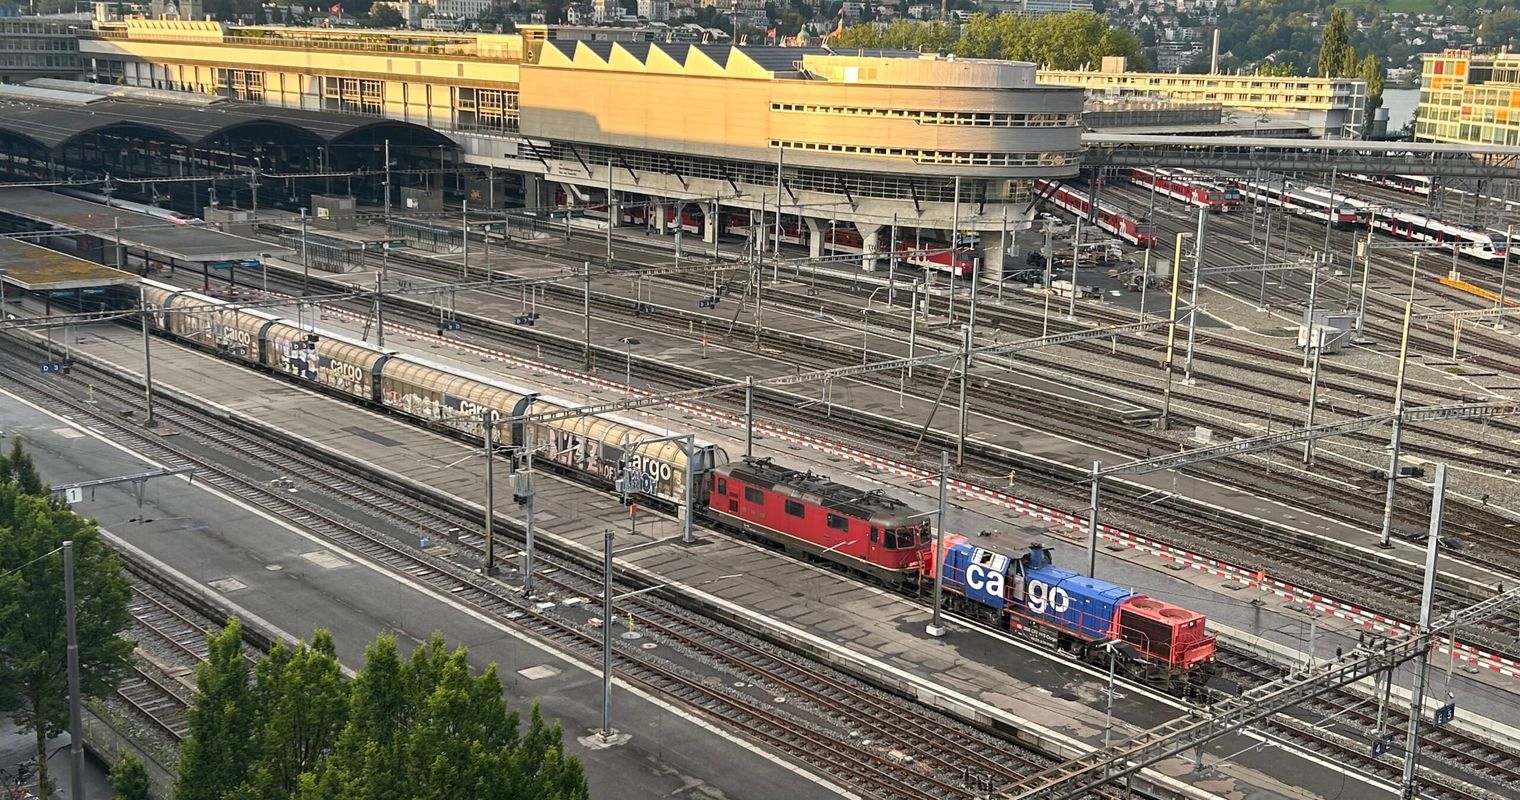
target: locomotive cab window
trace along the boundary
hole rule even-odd
[[[746,487],[744,490],[744,498],[746,502],[757,504],[763,503],[764,499],[764,495],[761,490],[753,487]]]
[[[875,526],[870,526],[869,540],[873,543],[879,542],[880,537],[880,530]]]
[[[848,519],[840,515],[828,514],[826,523],[828,528],[836,530],[843,531],[848,531]]]
[[[785,513],[792,516],[800,518],[805,517],[805,506],[800,502],[788,499],[785,503]]]
[[[899,545],[898,546],[897,530],[888,528],[885,532],[885,539],[884,546],[888,549],[897,549]]]
[[[727,495],[727,483],[725,478],[718,478],[716,483],[717,489],[717,494],[722,495]]]

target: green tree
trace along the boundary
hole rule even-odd
[[[143,762],[133,754],[123,751],[117,763],[108,773],[108,781],[116,793],[116,800],[148,800],[150,789],[149,778]]]
[[[309,644],[303,642],[287,657],[270,657],[261,661],[255,695],[261,724],[255,735],[259,752],[252,779],[256,797],[285,798],[293,793],[302,774],[316,769],[319,763],[333,748],[346,720],[348,704],[348,686],[343,678],[331,634],[325,630],[317,630]]]
[[[505,800],[588,800],[589,793],[580,761],[564,753],[560,726],[546,723],[535,706],[527,730],[522,732],[518,714],[506,707],[494,665],[472,676],[464,648],[449,650],[441,635],[435,634],[403,662],[393,637],[383,635],[366,649],[365,665],[352,682],[342,682],[330,635],[319,630],[310,645],[274,648],[257,666],[251,691],[242,671],[244,694],[228,703],[242,723],[222,731],[228,740],[239,732],[251,763],[235,775],[234,787],[222,780],[210,796],[223,800],[447,800],[462,797],[487,797]],[[183,788],[188,780],[185,753],[178,782]],[[197,696],[196,707],[212,699],[208,691]],[[190,766],[204,774],[207,758]],[[222,670],[230,682],[238,677]]]
[[[1383,105],[1384,75],[1384,70],[1382,62],[1376,55],[1369,53],[1358,63],[1355,73],[1356,77],[1367,82],[1367,91],[1366,118],[1363,132],[1370,130],[1375,111]]]
[[[1349,10],[1338,8],[1332,11],[1324,29],[1317,66],[1317,74],[1321,77],[1345,77],[1349,68],[1355,65],[1355,55],[1350,42],[1351,15]]]
[[[217,800],[245,782],[255,750],[251,738],[254,727],[254,708],[247,661],[243,653],[240,621],[233,617],[222,631],[210,637],[207,661],[198,667],[196,696],[188,712],[189,734],[181,748],[181,756],[173,800]]]
[[[862,24],[848,27],[833,40],[835,48],[900,49],[930,51],[952,51],[961,56],[1029,61],[1056,69],[1073,69],[1085,66],[1097,67],[1105,56],[1125,56],[1133,68],[1145,68],[1146,62],[1140,38],[1131,32],[1110,27],[1103,15],[1089,12],[1070,12],[1036,17],[976,14],[963,26],[933,22],[895,21],[886,25]]]
[[[45,496],[41,481],[19,441],[15,441],[0,473],[0,599],[0,704],[0,709],[26,731],[34,732],[40,782],[45,789],[52,787],[46,760],[46,742],[64,729],[68,720],[66,621],[63,560],[59,551],[64,541],[72,541],[76,607],[76,625],[81,692],[96,697],[114,689],[134,645],[118,635],[131,618],[126,606],[131,591],[115,556],[100,540],[95,525]]]
[[[392,5],[378,0],[370,6],[365,26],[376,28],[400,28],[404,21],[401,12]]]
[[[23,493],[45,497],[47,493],[29,454],[24,451],[21,436],[12,436],[10,451],[8,455],[0,455],[0,483],[14,483]]]
[[[1520,9],[1506,6],[1484,16],[1477,29],[1477,33],[1483,45],[1490,48],[1504,48],[1513,49],[1520,41]]]

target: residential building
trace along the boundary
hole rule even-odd
[[[1447,50],[1441,53],[1423,56],[1419,101],[1416,111],[1414,131],[1416,139],[1424,141],[1520,146],[1520,53],[1476,54],[1467,50]]]
[[[663,22],[669,20],[671,16],[671,4],[669,0],[637,0],[638,16],[650,22]]]
[[[1100,70],[1040,70],[1039,77],[1042,84],[1083,87],[1090,96],[1152,98],[1188,103],[1219,103],[1223,108],[1305,123],[1316,137],[1343,138],[1360,136],[1366,116],[1366,81],[1341,78],[1316,78],[1221,74],[1184,74],[1161,72],[1127,72],[1123,58],[1108,58]]]

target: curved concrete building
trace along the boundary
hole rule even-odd
[[[465,160],[521,175],[525,205],[544,208],[560,202],[607,204],[642,206],[661,229],[678,208],[710,210],[715,200],[723,214],[776,213],[778,194],[783,220],[820,254],[839,242],[833,231],[854,228],[854,248],[869,269],[894,224],[900,241],[935,238],[948,243],[950,228],[978,234],[985,273],[1001,272],[1004,229],[1026,218],[1034,179],[1073,176],[1081,160],[1082,89],[1037,85],[1034,64],[890,52],[848,55],[814,49],[651,42],[643,30],[536,27],[515,35],[465,35],[270,27],[230,28],[216,23],[133,20],[88,32],[80,47],[102,81],[216,93],[288,107],[327,109],[403,119],[437,129],[460,143]]]

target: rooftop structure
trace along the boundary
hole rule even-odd
[[[875,265],[875,232],[895,220],[930,230],[962,229],[1000,235],[1006,218],[1022,218],[1034,179],[1073,176],[1080,165],[1081,91],[1038,84],[1034,64],[894,52],[842,55],[811,49],[655,42],[652,29],[526,27],[511,35],[230,26],[195,21],[130,20],[101,24],[80,43],[102,82],[217,94],[293,109],[327,110],[410,121],[442,131],[461,146],[466,161],[520,175],[524,205],[541,208],[565,200],[633,202],[676,210],[690,202],[707,209],[716,198],[725,212],[781,208],[815,230],[852,222],[866,241],[864,262]]]
[[[1430,54],[1423,57],[1420,97],[1416,112],[1414,133],[1417,140],[1434,142],[1509,145],[1520,145],[1520,53],[1476,54],[1466,50],[1447,50],[1439,54]]]
[[[109,208],[92,202],[39,189],[18,187],[0,187],[0,209],[6,214],[40,223],[45,227],[66,231],[86,231],[102,238],[109,237],[125,248],[147,251],[162,261],[199,264],[257,258],[264,254],[286,252],[284,247],[220,232],[211,228],[176,224],[154,217],[119,208]]]
[[[109,286],[137,283],[137,275],[111,268],[49,248],[16,239],[4,238],[0,240],[0,282],[27,291],[63,291],[100,288]]]
[[[1351,79],[1214,74],[1194,74],[1126,71],[1123,58],[1106,59],[1101,70],[1040,70],[1039,81],[1045,84],[1081,87],[1091,96],[1158,99],[1189,103],[1216,103],[1227,109],[1254,115],[1265,114],[1276,120],[1290,120],[1304,123],[1314,135],[1327,138],[1358,137],[1366,116],[1366,82]]]

